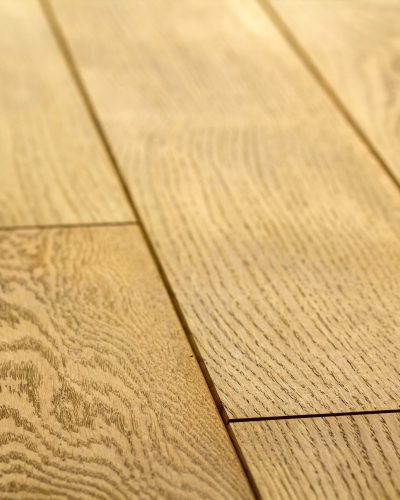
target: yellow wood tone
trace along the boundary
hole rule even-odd
[[[0,489],[2,498],[74,498],[78,499],[167,498],[252,498],[247,480],[189,345],[137,228],[127,225],[123,227],[33,230],[0,232]]]
[[[0,4],[0,50],[2,54],[0,81],[0,226],[93,222],[126,221],[133,220],[133,216],[78,91],[36,0],[2,0]]]
[[[399,56],[400,46],[400,2],[393,0],[362,0],[358,1],[338,0],[270,0],[273,6],[326,79],[380,154],[400,181],[400,142],[399,138],[400,96]]]
[[[147,230],[153,242],[229,418],[397,408],[399,391],[398,360],[400,349],[399,322],[400,270],[400,197],[394,185],[353,132],[256,3],[248,0],[205,0],[169,1],[167,9],[163,0],[55,0],[50,2],[127,180]]]
[[[396,499],[400,497],[400,414],[364,415],[238,423],[230,424],[232,430],[263,498],[268,499],[360,499]]]

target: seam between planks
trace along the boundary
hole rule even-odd
[[[281,16],[271,4],[268,0],[255,0],[294,52],[334,104],[343,117],[366,147],[371,154],[400,191],[400,180],[392,171],[390,164],[387,164],[378,147],[376,147],[340,98],[313,60]]]
[[[256,481],[252,473],[249,465],[246,459],[239,442],[234,432],[233,433],[233,428],[228,421],[226,428],[238,456],[242,464],[244,470],[246,474],[250,485],[254,493],[257,500],[262,500],[262,496],[259,489]]]
[[[383,410],[376,410],[354,411],[347,412],[329,413],[306,414],[298,415],[291,415],[275,416],[239,418],[229,419],[229,424],[235,423],[252,422],[264,421],[283,420],[303,419],[316,418],[338,417],[351,416],[370,415],[389,414],[400,413],[400,409],[387,409]]]
[[[136,219],[136,224],[139,229],[169,297],[170,301],[185,334],[193,353],[205,379],[215,405],[224,425],[227,437],[231,442],[240,462],[253,494],[257,500],[261,497],[253,477],[235,439],[228,426],[229,420],[204,361],[202,357],[171,285],[151,240],[146,230],[139,211],[122,174],[116,158],[96,111],[92,101],[80,75],[67,41],[57,20],[55,13],[47,0],[38,0],[44,13],[54,37],[83,100],[112,166],[117,176],[126,198]]]
[[[0,232],[5,231],[30,230],[35,230],[39,229],[43,230],[50,229],[69,229],[89,227],[103,227],[126,226],[134,226],[139,225],[137,221],[117,221],[113,222],[88,222],[76,223],[44,224],[20,225],[0,226]]]

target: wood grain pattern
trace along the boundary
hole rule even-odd
[[[332,87],[394,173],[400,181],[400,142],[399,138],[400,110],[400,20],[400,3],[396,0],[366,0],[362,1],[330,0],[325,1],[311,0],[271,0],[272,4]]]
[[[53,0],[51,4],[108,135],[149,234],[155,246],[229,418],[397,408],[400,385],[398,361],[400,350],[398,303],[400,295],[400,197],[396,189],[254,1],[236,0],[170,1],[166,10],[162,0]]]
[[[133,216],[88,114],[36,0],[2,0],[0,4],[0,50],[3,55],[0,73],[0,186],[0,226],[18,225],[126,221],[133,220]]]
[[[2,499],[31,498],[107,499],[158,498],[252,498],[251,494],[237,457],[192,352],[137,228],[126,227],[0,232],[0,490]]]
[[[297,499],[301,498],[314,499],[396,499],[400,497],[400,414],[365,415],[236,423],[230,425],[244,455],[263,498],[270,499]]]

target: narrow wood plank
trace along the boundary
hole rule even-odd
[[[121,227],[1,232],[0,238],[0,489],[2,498],[69,498],[73,499],[180,498],[252,498],[247,480],[185,336],[137,228]]]
[[[3,55],[0,73],[0,226],[93,222],[133,221],[133,216],[80,96],[36,0],[2,0],[0,4],[0,50]]]
[[[263,498],[270,499],[296,499],[300,498],[315,499],[396,499],[400,497],[400,414],[375,415],[364,415],[238,423],[230,425]]]
[[[400,181],[400,142],[399,138],[400,100],[399,54],[400,48],[400,3],[395,0],[365,0],[361,1],[329,0],[322,2],[315,0],[271,0],[272,4],[332,87],[343,103],[367,135],[371,142]]]
[[[397,190],[255,2],[237,0],[168,2],[131,0],[53,0],[52,5],[123,170],[147,230],[153,242],[229,418],[397,408],[400,385],[398,362],[400,347],[398,303],[400,292],[400,198]]]

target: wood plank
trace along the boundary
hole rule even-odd
[[[296,499],[300,498],[315,499],[394,499],[400,497],[400,414],[365,415],[299,419],[236,423],[230,425],[263,498],[274,499]]]
[[[0,4],[0,50],[3,55],[0,73],[1,90],[0,95],[0,226],[93,222],[130,221],[134,218],[80,96],[36,0],[2,0]]]
[[[329,0],[322,2],[315,0],[270,0],[274,7],[305,50],[322,73],[350,113],[366,134],[371,142],[400,181],[400,147],[399,132],[400,100],[398,90],[400,86],[399,69],[400,29],[400,2],[391,0],[371,0],[361,1]]]
[[[400,350],[398,302],[400,294],[400,198],[397,190],[255,2],[235,0],[171,1],[165,10],[163,1],[117,0],[53,0],[52,5],[134,197],[140,213],[220,397],[228,417],[291,415],[397,408],[400,385],[398,358]]]
[[[247,480],[187,340],[137,228],[123,227],[34,230],[0,232],[0,488],[2,498],[116,498],[252,498]]]

